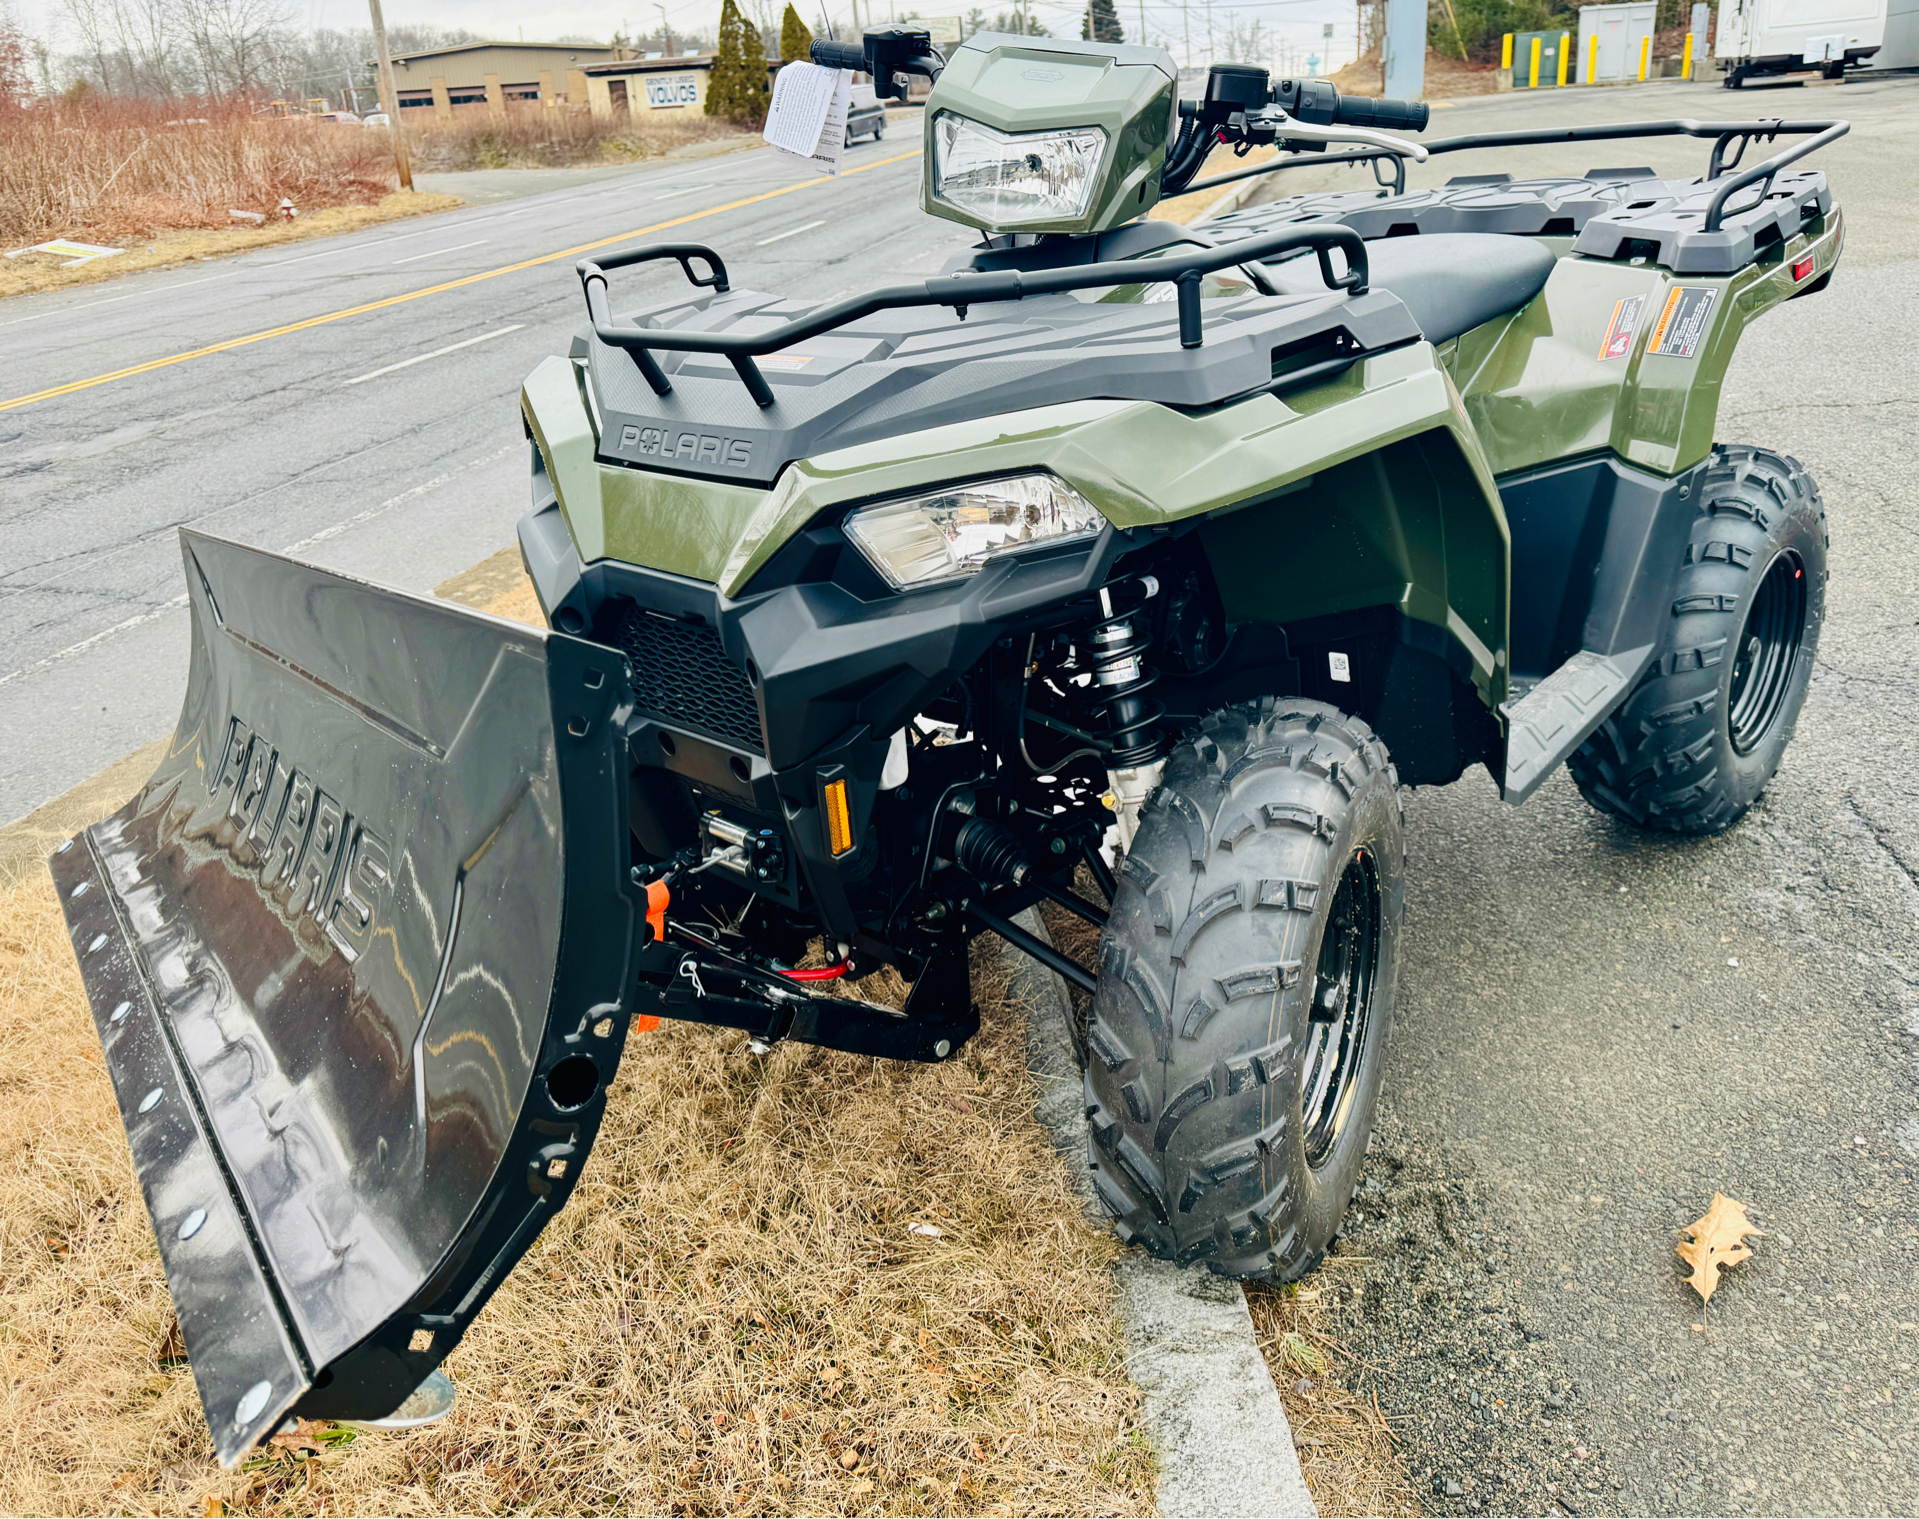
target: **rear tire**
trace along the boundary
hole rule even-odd
[[[1792,458],[1748,446],[1719,446],[1699,486],[1699,510],[1677,580],[1664,638],[1641,685],[1567,761],[1573,780],[1590,805],[1646,829],[1691,834],[1720,833],[1748,810],[1775,773],[1804,701],[1823,619],[1828,531],[1822,502],[1812,478]]]
[[[1100,981],[1089,1023],[1086,1089],[1093,1175],[1121,1238],[1181,1263],[1203,1260],[1218,1274],[1288,1282],[1315,1267],[1331,1243],[1357,1182],[1370,1137],[1392,1011],[1403,900],[1403,823],[1396,770],[1366,723],[1319,701],[1272,699],[1215,713],[1176,746],[1120,870],[1117,896],[1100,947]]]

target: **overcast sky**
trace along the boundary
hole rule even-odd
[[[649,32],[660,23],[660,7],[637,0],[545,0],[535,7],[524,0],[385,0],[387,24],[420,23],[459,28],[502,39],[546,40],[563,34],[610,36],[615,28]],[[1243,26],[1255,17],[1303,54],[1322,51],[1322,25],[1330,21],[1337,28],[1331,56],[1335,64],[1351,57],[1357,9],[1351,0],[1211,0],[1186,0],[1185,4],[1148,0],[1143,9],[1147,32],[1155,39],[1170,39],[1181,61],[1189,34],[1196,61],[1204,61],[1208,15],[1221,44],[1231,17]],[[303,28],[364,26],[368,20],[364,0],[287,0],[293,24]],[[60,47],[59,0],[12,0],[12,9],[28,30]],[[665,0],[670,25],[711,31],[718,19],[720,0]],[[1057,35],[1077,34],[1080,5],[1074,0],[1030,0],[1033,15]],[[917,10],[922,14],[959,14],[973,7],[948,0],[894,0],[895,11]],[[1129,43],[1138,40],[1142,0],[1114,0]],[[861,20],[888,20],[887,0],[861,0]],[[851,17],[851,0],[826,1],[825,10],[838,23]],[[795,0],[804,17],[816,27],[822,0]],[[989,16],[1012,8],[1010,0],[977,0]]]

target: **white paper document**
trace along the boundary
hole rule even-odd
[[[817,172],[838,175],[844,150],[846,122],[850,105],[852,71],[831,69],[800,60],[784,65],[774,77],[772,99],[762,136],[777,152],[812,166]]]

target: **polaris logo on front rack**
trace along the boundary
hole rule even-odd
[[[714,464],[741,470],[751,467],[753,443],[747,439],[629,424],[622,428],[619,445],[623,452],[685,461],[697,464]]]
[[[350,963],[357,959],[371,941],[376,908],[390,880],[389,847],[290,762],[271,741],[237,718],[230,718],[226,748],[211,788],[215,796],[229,786],[233,790],[224,810],[234,829],[225,842],[226,852],[243,866],[256,867],[262,892],[277,903],[290,921],[308,913]]]

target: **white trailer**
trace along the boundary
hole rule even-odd
[[[1881,48],[1885,35],[1888,0],[1720,0],[1712,53],[1724,72],[1726,88],[1739,88],[1748,79],[1814,72],[1831,79],[1840,79],[1848,68],[1862,68]]]

